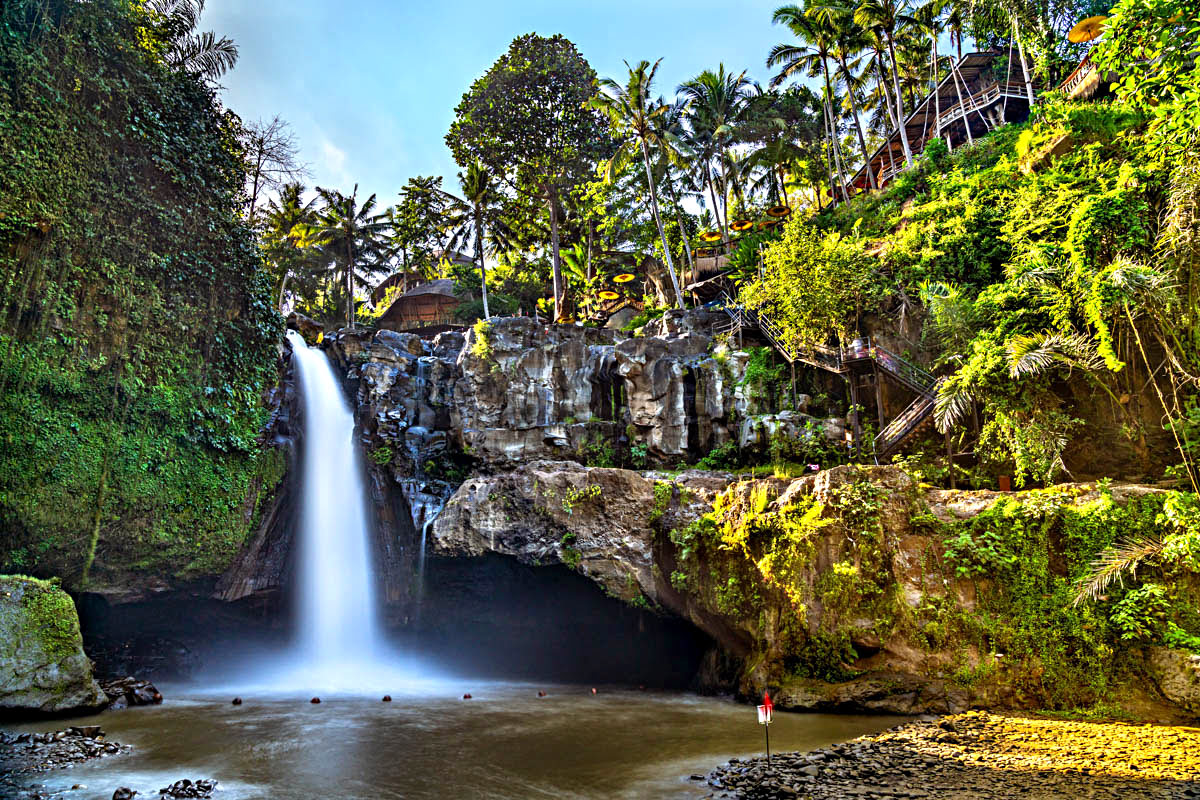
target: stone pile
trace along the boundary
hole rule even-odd
[[[29,775],[71,766],[75,764],[128,751],[130,746],[106,740],[101,726],[78,726],[56,731],[37,733],[7,733],[0,731],[0,797],[41,797],[35,786],[26,785],[25,780]]]

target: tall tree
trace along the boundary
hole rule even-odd
[[[832,105],[833,91],[830,64],[834,43],[830,29],[808,15],[803,7],[794,4],[778,8],[774,13],[772,20],[774,24],[783,24],[799,40],[801,44],[781,43],[771,48],[766,64],[769,68],[780,67],[780,71],[771,81],[771,86],[779,86],[791,78],[805,74],[822,76],[824,81],[823,104],[830,144],[830,159],[836,164],[838,183],[845,200],[847,179],[838,156],[836,116]],[[833,192],[833,177],[831,173],[830,178],[830,192],[836,204],[836,197]]]
[[[896,110],[901,142],[907,166],[911,167],[914,162],[905,124],[906,119],[896,51],[896,38],[906,27],[915,25],[916,21],[911,15],[907,6],[902,0],[862,0],[855,13],[855,20],[862,26],[878,30],[886,41],[892,64],[894,98],[897,104]]]
[[[723,238],[729,242],[728,207],[729,183],[728,161],[724,157],[727,148],[734,143],[738,126],[748,106],[748,94],[751,84],[743,72],[736,74],[728,72],[721,63],[717,71],[707,70],[678,87],[678,91],[688,102],[687,115],[692,136],[706,145],[703,151],[708,159],[715,160],[723,186],[722,196]],[[709,181],[711,189],[713,181],[710,173]]]
[[[601,114],[587,105],[594,93],[596,74],[571,42],[559,34],[548,38],[530,34],[516,38],[506,53],[463,95],[446,140],[457,162],[464,166],[478,159],[514,192],[535,196],[545,204],[550,218],[550,241],[556,320],[565,318],[566,287],[562,279],[559,232],[563,200],[574,187],[593,174],[596,163],[607,157],[610,143]]]
[[[840,72],[850,106],[870,188],[874,190],[878,189],[874,173],[870,168],[870,154],[861,120],[856,86],[857,81],[852,68],[858,68],[857,56],[870,47],[870,38],[866,30],[859,26],[854,19],[855,9],[850,5],[835,4],[815,7],[806,12],[828,28],[834,44],[833,55],[840,68]]]
[[[269,201],[265,216],[265,229],[263,237],[267,259],[274,269],[276,306],[282,308],[289,281],[308,277],[308,268],[313,261],[311,250],[312,244],[309,234],[316,220],[315,209],[316,198],[304,201],[305,186],[297,182],[290,182],[281,187],[278,199]]]
[[[443,193],[448,202],[446,213],[446,227],[450,232],[449,249],[457,250],[460,243],[473,243],[476,260],[480,271],[484,319],[490,318],[487,288],[487,274],[485,262],[485,237],[490,235],[497,250],[507,242],[506,229],[503,218],[504,209],[503,198],[498,191],[493,177],[488,168],[477,160],[468,165],[466,171],[458,174],[462,196],[456,196],[447,192]]]
[[[313,239],[320,242],[343,274],[346,306],[345,311],[346,324],[353,331],[355,324],[354,290],[360,271],[367,273],[376,271],[379,262],[376,258],[380,245],[380,238],[387,224],[383,216],[375,213],[377,195],[373,194],[359,204],[356,186],[350,195],[320,187],[316,189],[324,204],[311,231]]]
[[[146,7],[157,19],[160,30],[169,46],[164,58],[170,66],[192,73],[211,83],[234,67],[238,58],[237,45],[227,37],[219,37],[212,31],[196,32],[205,4],[205,0],[150,0]]]
[[[299,148],[287,122],[277,115],[268,122],[258,121],[245,124],[239,139],[243,149],[246,166],[248,203],[247,220],[252,227],[256,224],[256,213],[266,192],[280,192],[286,184],[297,182],[307,174],[307,167],[298,160]]]
[[[678,307],[683,310],[684,302],[666,234],[660,215],[657,185],[651,166],[651,146],[659,144],[659,131],[653,124],[653,119],[667,111],[667,105],[651,101],[651,89],[661,58],[652,65],[644,59],[633,68],[625,61],[628,72],[627,84],[623,85],[610,78],[601,79],[600,84],[602,91],[592,98],[591,103],[608,117],[614,130],[624,141],[608,162],[608,177],[634,157],[632,150],[636,149],[643,162],[650,196],[652,215],[663,246],[664,258]]]

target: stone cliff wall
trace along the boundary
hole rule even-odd
[[[1115,652],[1116,637],[1093,608],[1072,608],[1072,564],[1104,540],[1079,541],[1108,523],[1113,531],[1130,531],[1162,501],[1152,488],[1067,485],[1048,492],[1004,493],[922,489],[897,467],[840,467],[798,479],[737,481],[724,473],[643,473],[544,460],[505,473],[472,477],[456,492],[433,527],[432,553],[447,557],[500,553],[530,564],[564,564],[590,578],[615,597],[689,620],[718,643],[699,684],[753,696],[767,689],[785,708],[870,710],[902,713],[945,712],[976,706],[1024,708],[1077,707],[1098,702],[1163,702],[1188,710],[1200,700],[1195,661],[1184,652],[1129,645]],[[1011,532],[1013,543],[994,541]]]

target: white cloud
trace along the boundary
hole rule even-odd
[[[322,137],[320,147],[321,153],[317,163],[314,167],[313,172],[318,184],[324,186],[348,193],[351,189],[354,181],[346,167],[347,155],[345,151],[338,147],[329,139]]]

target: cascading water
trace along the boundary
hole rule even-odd
[[[290,332],[305,406],[304,421],[302,495],[299,536],[298,605],[298,645],[302,658],[320,671],[350,659],[374,658],[380,648],[380,635],[371,562],[363,480],[354,439],[354,417],[326,356],[319,350],[310,350],[298,334]]]
[[[264,662],[252,672],[264,681],[262,687],[284,692],[315,691],[346,693],[420,691],[430,685],[430,669],[387,645],[380,622],[372,565],[365,485],[354,436],[354,416],[325,353],[308,347],[300,335],[289,331],[303,399],[303,472],[300,483],[302,496],[297,535],[297,632],[293,648],[282,657]]]

